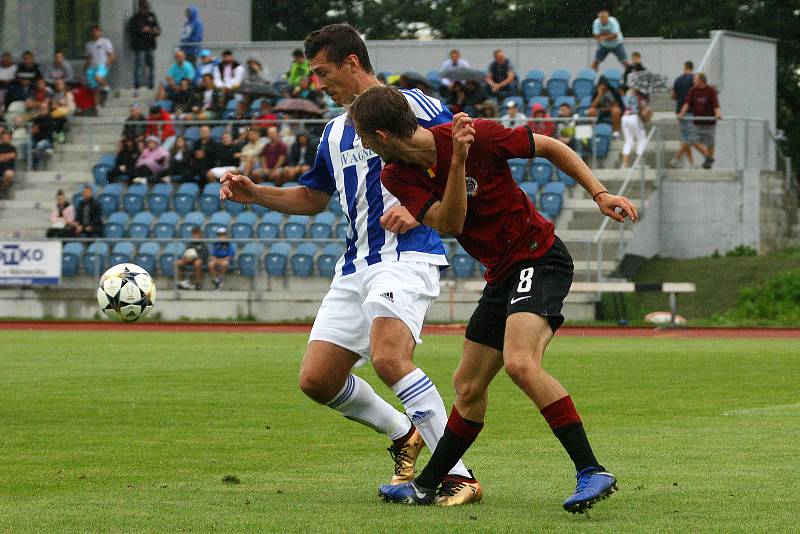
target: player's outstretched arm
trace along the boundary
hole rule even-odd
[[[588,166],[575,152],[562,142],[546,136],[534,134],[534,140],[536,148],[536,155],[547,159],[578,182],[592,197],[603,214],[619,222],[623,222],[625,218],[629,218],[634,222],[638,222],[638,209],[625,197],[610,194],[602,184],[593,174]]]
[[[291,214],[313,215],[324,211],[330,199],[330,194],[303,186],[284,188],[256,185],[248,176],[227,172],[221,178],[220,199],[247,204],[258,204],[273,210]]]

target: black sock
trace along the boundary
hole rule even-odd
[[[588,467],[600,467],[601,470],[604,469],[598,462],[594,455],[585,433],[582,423],[580,422],[559,428],[553,429],[553,432],[559,440],[571,459],[574,463],[577,471],[581,471]]]
[[[414,482],[419,486],[428,489],[436,489],[447,474],[455,465],[473,443],[483,427],[483,423],[463,419],[454,406],[451,412],[445,431],[428,463]]]

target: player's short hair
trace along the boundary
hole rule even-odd
[[[686,61],[684,64],[684,68],[688,70],[692,70],[694,69],[694,65],[692,61]]]
[[[394,137],[403,139],[411,137],[417,129],[417,119],[406,98],[400,91],[392,87],[380,85],[369,88],[359,95],[349,107],[349,118],[364,131],[371,134],[379,130],[383,131]]]
[[[326,52],[328,59],[340,67],[348,56],[355,54],[364,70],[370,74],[374,73],[365,43],[354,27],[345,23],[328,25],[307,35],[304,42],[305,57],[310,60],[322,51]]]

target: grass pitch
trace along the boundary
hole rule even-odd
[[[379,502],[375,488],[389,478],[391,467],[385,438],[305,399],[295,382],[306,335],[141,333],[132,327],[130,333],[0,331],[0,531],[63,531],[460,532],[581,532],[598,529],[608,532],[767,532],[796,531],[800,484],[796,457],[800,440],[800,348],[797,340],[555,338],[545,364],[571,391],[599,458],[619,477],[621,491],[584,516],[572,516],[561,509],[561,501],[573,490],[573,473],[567,457],[531,403],[501,374],[493,384],[487,426],[466,459],[484,484],[484,503],[451,509],[402,507]],[[415,359],[437,383],[448,405],[453,398],[449,379],[461,349],[458,336],[427,336]],[[367,366],[357,371],[389,399],[388,390]]]

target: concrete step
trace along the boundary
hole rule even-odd
[[[20,173],[17,181],[21,184],[47,184],[53,187],[73,187],[79,184],[87,182],[93,182],[93,177],[91,171],[75,171],[64,173],[57,170],[49,171],[33,171]]]
[[[80,138],[86,135],[94,135],[98,136],[103,135],[113,138],[117,138],[121,136],[124,127],[122,124],[114,123],[85,122],[77,124],[71,124],[70,129],[69,138],[70,142],[80,142]]]
[[[93,165],[97,162],[97,157],[90,160],[68,158],[62,161],[52,159],[45,165],[36,170],[45,171],[51,171],[58,172],[65,174],[75,171],[86,172],[90,172]]]

